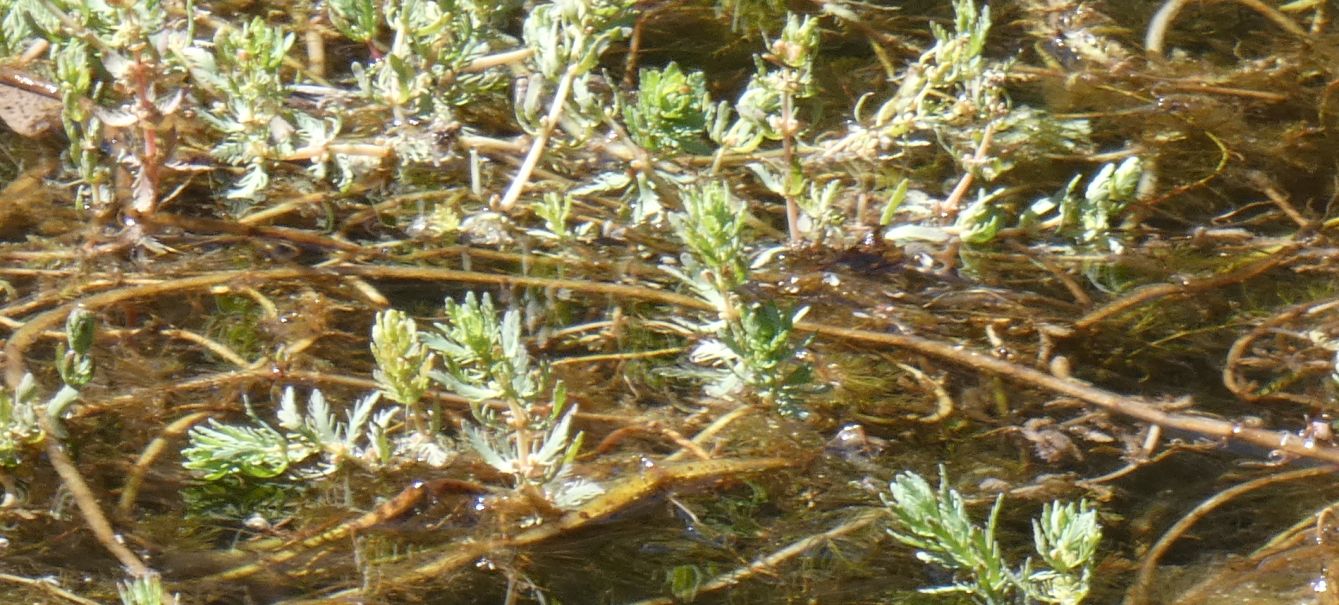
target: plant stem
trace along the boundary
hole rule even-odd
[[[799,242],[800,236],[798,223],[799,219],[799,209],[793,193],[790,189],[790,185],[794,171],[794,144],[793,140],[794,130],[791,123],[793,111],[793,100],[790,91],[786,90],[782,96],[782,125],[783,161],[786,167],[785,176],[782,187],[786,205],[786,213],[789,241],[793,245]]]
[[[49,460],[74,500],[86,524],[100,544],[136,577],[148,575],[154,572],[120,541],[98,503],[97,499],[72,460],[65,451],[64,446],[55,436],[55,429],[46,413],[38,413],[38,422],[46,436],[46,449]]]
[[[570,92],[572,84],[577,75],[577,65],[569,65],[560,80],[548,112],[538,132],[522,165],[498,205],[501,211],[508,211],[515,205],[544,151],[552,132],[556,127]]]
[[[695,595],[726,589],[739,584],[755,576],[775,573],[780,565],[815,549],[829,545],[834,540],[867,527],[886,517],[887,513],[882,509],[868,509],[856,515],[851,519],[829,530],[800,539],[768,555],[756,559],[744,566],[719,576],[703,584],[696,590]],[[662,597],[635,602],[633,605],[673,605],[682,601],[673,597]]]

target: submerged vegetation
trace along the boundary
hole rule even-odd
[[[1040,520],[1033,521],[1037,553],[1049,568],[1034,569],[1028,564],[1015,571],[1007,563],[995,536],[1003,496],[997,497],[985,528],[975,525],[968,515],[962,496],[942,479],[937,493],[920,475],[905,472],[894,479],[885,501],[897,520],[898,529],[889,531],[897,540],[917,549],[917,557],[928,563],[965,575],[965,580],[949,586],[926,589],[930,593],[964,593],[982,603],[1037,602],[1071,604],[1082,602],[1090,589],[1094,559],[1101,536],[1096,513],[1087,503],[1044,506]]]
[[[0,391],[0,593],[8,602],[239,603],[380,602],[881,602],[1076,603],[1335,602],[1333,401],[1339,386],[1339,325],[1335,310],[1335,56],[1328,4],[1025,0],[882,5],[847,1],[422,0],[291,2],[0,0],[0,286],[6,384]]]

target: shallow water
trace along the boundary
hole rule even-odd
[[[1298,37],[1244,4],[1187,5],[1169,25],[1163,58],[1146,58],[1139,41],[1159,4],[996,3],[987,57],[1015,59],[1005,83],[1013,104],[1088,122],[1092,136],[1066,151],[1036,141],[1055,133],[999,131],[994,151],[1012,167],[980,189],[1002,189],[995,210],[1010,217],[995,241],[950,250],[940,242],[888,242],[873,216],[904,175],[923,199],[943,200],[959,181],[960,141],[946,135],[865,165],[857,153],[804,156],[803,171],[842,182],[840,229],[766,257],[736,294],[742,302],[771,301],[809,309],[797,341],[811,337],[798,360],[814,369],[799,420],[752,394],[716,395],[685,373],[702,338],[689,328],[720,316],[670,272],[687,248],[667,225],[631,218],[634,193],[583,193],[572,221],[591,225],[580,237],[555,238],[531,209],[501,216],[471,190],[471,171],[500,194],[525,148],[505,94],[483,97],[423,144],[461,145],[433,161],[374,171],[345,192],[292,166],[277,170],[268,201],[249,208],[220,199],[227,170],[163,177],[178,190],[154,215],[123,221],[137,190],[129,166],[145,159],[142,132],[109,137],[102,149],[115,205],[77,209],[66,141],[1,139],[0,316],[8,347],[7,373],[33,372],[44,398],[62,384],[55,362],[65,315],[80,303],[96,315],[95,376],[65,419],[67,448],[122,540],[188,602],[925,603],[916,589],[955,581],[890,536],[884,497],[897,472],[947,477],[982,523],[996,494],[1006,495],[997,534],[1009,561],[1033,557],[1031,520],[1047,501],[1088,499],[1097,505],[1104,532],[1089,603],[1138,602],[1142,576],[1148,603],[1333,603],[1334,487],[1307,451],[1333,452],[1330,411],[1339,338],[1333,300],[1334,49],[1325,16],[1300,10],[1284,16],[1317,31]],[[368,333],[381,307],[404,309],[424,328],[446,321],[441,302],[486,290],[504,308],[522,309],[527,351],[566,384],[584,442],[572,467],[607,495],[566,510],[548,510],[475,453],[466,436],[472,409],[459,395],[434,386],[429,415],[444,444],[437,459],[380,466],[354,462],[317,479],[314,459],[269,478],[211,482],[182,466],[188,431],[209,421],[273,427],[284,388],[323,392],[337,419],[376,386]],[[31,581],[49,576],[71,594],[111,603],[124,570],[96,539],[40,446],[24,446],[19,463],[2,471],[0,597],[15,602],[66,600]],[[729,25],[706,5],[647,9],[643,66],[673,60],[707,71],[716,100],[732,100],[745,85],[757,44],[744,34],[718,45]],[[890,91],[863,28],[824,20],[817,97],[803,105],[808,147],[844,136],[856,99]],[[1096,244],[1020,218],[1029,205],[1124,153],[1145,161],[1143,192]],[[1165,431],[1021,373],[999,375],[965,357],[879,342],[840,330],[920,338],[1111,393],[1175,416]],[[947,7],[907,5],[891,12],[862,7],[886,62],[902,67],[932,42],[924,22],[946,23]],[[755,218],[747,231],[751,253],[782,243],[785,202],[741,163],[776,159],[770,146],[754,157],[719,160]],[[598,173],[635,172],[594,145],[554,148],[534,187],[562,192]],[[208,128],[162,122],[164,153],[206,164]],[[1270,432],[1295,449],[1189,429],[1203,419]],[[362,142],[393,122],[351,115],[344,135]],[[1170,527],[1193,513],[1200,517],[1150,563],[1149,552]],[[461,124],[475,137],[487,162],[470,166]],[[711,163],[681,154],[663,180]],[[364,57],[365,45],[331,41],[332,56]],[[604,55],[606,69],[623,69],[622,45]],[[391,429],[407,435],[413,420],[399,415]],[[303,108],[337,101],[294,95]],[[893,222],[916,219],[914,199]],[[424,233],[460,221],[440,238]]]

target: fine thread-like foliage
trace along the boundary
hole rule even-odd
[[[994,536],[1003,498],[998,498],[992,507],[985,528],[973,524],[960,493],[949,488],[943,480],[936,491],[920,476],[910,473],[900,473],[891,484],[885,502],[897,520],[897,528],[888,531],[896,539],[916,549],[917,559],[951,570],[961,570],[966,577],[958,584],[929,590],[937,592],[953,591],[967,593],[987,603],[1005,603],[1014,581]]]
[[[416,322],[401,311],[392,309],[377,314],[372,332],[371,347],[376,366],[373,372],[373,377],[383,395],[409,409],[409,414],[420,430],[426,430],[419,403],[431,383],[430,373],[434,363],[434,358],[420,341]]]
[[[38,418],[41,407],[37,400],[35,382],[30,374],[25,376],[23,382],[12,393],[8,390],[0,391],[0,467],[16,467],[24,460],[26,451],[42,441],[43,435]]]
[[[156,574],[139,576],[118,585],[118,594],[123,605],[175,605],[178,600],[164,589],[161,582],[161,577]]]
[[[488,465],[513,477],[517,490],[561,508],[573,508],[601,491],[596,484],[572,476],[571,465],[581,445],[582,434],[571,435],[571,424],[577,407],[567,408],[566,391],[561,382],[550,385],[547,370],[532,360],[521,337],[520,313],[513,309],[504,312],[500,321],[489,294],[479,298],[470,292],[460,304],[449,300],[446,306],[447,323],[437,325],[435,333],[423,335],[425,344],[443,357],[445,370],[430,374],[444,388],[470,399],[475,425],[465,427],[466,440]],[[501,406],[490,405],[490,401],[500,400]]]
[[[313,390],[304,411],[298,406],[294,389],[287,387],[278,405],[276,428],[252,413],[250,426],[213,422],[190,431],[190,445],[183,450],[184,466],[210,482],[232,477],[256,479],[317,477],[332,474],[349,462],[372,472],[415,460],[442,467],[454,455],[453,448],[443,440],[436,422],[423,419],[417,407],[431,381],[469,399],[476,424],[464,428],[464,439],[487,464],[513,477],[517,488],[561,508],[570,508],[599,493],[598,485],[573,476],[571,465],[583,439],[571,427],[576,408],[567,406],[565,387],[560,383],[550,384],[546,369],[532,360],[521,337],[519,313],[511,309],[499,320],[490,297],[469,295],[462,303],[447,301],[446,321],[431,332],[419,332],[413,319],[398,311],[380,313],[373,331],[374,376],[381,390],[359,400],[340,422],[321,390]],[[392,434],[393,421],[402,413],[415,427]],[[376,409],[383,394],[399,407]],[[437,356],[445,362],[442,371],[433,368]]]
[[[284,391],[277,410],[278,430],[251,413],[253,425],[231,425],[212,420],[209,425],[194,427],[190,433],[190,445],[182,452],[186,469],[199,471],[204,479],[211,481],[234,475],[262,479],[276,477],[292,470],[298,477],[328,476],[347,462],[375,463],[388,459],[384,434],[388,418],[385,414],[372,415],[381,394],[375,393],[358,401],[349,411],[346,422],[338,421],[321,391],[312,390],[305,411],[298,408],[294,389],[290,387]],[[294,467],[319,453],[323,454],[318,463],[310,467]]]
[[[1096,513],[1087,502],[1045,505],[1039,519],[1033,521],[1035,549],[1047,568],[1034,568],[1030,560],[1019,567],[1010,567],[995,536],[1003,501],[1002,496],[996,498],[983,528],[972,520],[963,497],[942,478],[937,490],[916,473],[902,472],[895,477],[883,498],[896,523],[889,533],[899,541],[915,549],[918,559],[954,573],[954,584],[922,590],[934,594],[961,594],[987,605],[1036,602],[1076,605],[1085,599],[1090,587],[1092,568],[1101,536]]]
[[[724,183],[715,182],[684,191],[685,212],[671,215],[671,221],[688,251],[681,257],[682,269],[666,267],[667,271],[678,276],[701,298],[717,309],[717,319],[695,325],[695,331],[716,336],[699,342],[689,359],[703,367],[675,373],[707,381],[707,394],[719,397],[738,396],[743,390],[786,415],[805,416],[807,412],[802,404],[804,397],[816,391],[810,366],[801,360],[809,340],[794,335],[794,324],[806,314],[806,308],[787,310],[770,300],[754,303],[744,302],[738,291],[749,279],[751,270],[743,232],[744,218]]]
[[[67,315],[65,326],[66,340],[57,346],[55,364],[63,383],[60,389],[44,402],[39,401],[37,383],[31,373],[26,373],[12,393],[7,390],[0,391],[0,469],[16,467],[23,463],[26,453],[49,437],[63,439],[67,437],[63,423],[64,413],[78,400],[80,390],[94,378],[95,362],[91,352],[96,324],[96,316],[79,305]],[[54,434],[49,436],[44,429],[39,415],[47,416],[47,425]]]

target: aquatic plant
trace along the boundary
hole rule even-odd
[[[532,135],[533,139],[524,160],[497,204],[502,210],[509,210],[517,203],[537,164],[559,127],[572,146],[588,140],[607,117],[609,104],[603,96],[596,93],[592,73],[600,57],[612,42],[627,35],[633,6],[631,0],[559,0],[535,7],[527,16],[523,28],[526,45],[532,52],[528,62],[534,67],[534,74],[523,80],[524,84],[516,94],[515,115],[519,125]]]
[[[215,36],[212,56],[201,52],[186,53],[193,76],[210,87],[218,97],[201,114],[202,119],[224,135],[212,150],[214,156],[227,164],[245,167],[246,172],[226,195],[231,199],[254,200],[270,183],[268,164],[294,151],[293,128],[274,129],[286,120],[284,103],[286,95],[280,69],[296,37],[292,34],[256,18],[240,27],[220,30]]]
[[[63,383],[62,387],[45,402],[41,402],[37,392],[37,384],[32,374],[25,374],[22,380],[12,392],[0,390],[0,473],[7,467],[16,467],[24,461],[25,451],[42,443],[49,435],[59,439],[68,437],[62,423],[63,414],[78,400],[80,389],[92,380],[96,364],[91,353],[97,317],[83,307],[77,307],[67,315],[65,327],[65,340],[57,347],[55,365]]]
[[[533,213],[544,221],[544,229],[533,229],[528,232],[538,237],[555,240],[559,242],[566,242],[585,237],[591,232],[594,225],[588,222],[577,225],[571,225],[573,201],[573,197],[570,193],[561,195],[553,192],[546,192],[541,200],[537,201],[531,205]]]
[[[123,605],[174,605],[178,600],[163,588],[160,577],[156,574],[137,577],[118,586],[118,594]]]
[[[1077,504],[1048,503],[1037,520],[1033,521],[1035,549],[1047,568],[1034,568],[1030,560],[1018,567],[1009,565],[995,535],[1004,496],[997,497],[983,528],[972,520],[960,493],[949,487],[941,469],[939,489],[934,489],[920,475],[909,472],[899,473],[890,484],[888,494],[881,496],[897,524],[888,532],[899,541],[916,549],[916,557],[924,562],[954,573],[955,583],[921,590],[931,594],[962,594],[979,603],[995,605],[1036,601],[1072,605],[1082,602],[1090,588],[1094,558],[1102,535],[1096,512],[1085,500]]]
[[[431,383],[430,373],[434,364],[434,356],[429,353],[420,340],[416,322],[400,310],[390,309],[377,314],[372,332],[371,347],[376,366],[372,374],[383,396],[406,407],[408,411],[407,416],[417,431],[434,432],[441,426],[432,427],[420,406],[420,402]],[[434,414],[431,420],[436,420],[440,415]]]
[[[446,322],[430,332],[419,332],[413,319],[394,309],[378,315],[373,331],[374,377],[380,390],[357,401],[340,422],[319,388],[311,391],[305,410],[299,408],[294,388],[286,387],[276,409],[277,427],[263,421],[248,405],[249,426],[216,422],[190,430],[190,445],[182,451],[185,466],[209,482],[229,477],[267,479],[276,477],[309,478],[329,475],[348,463],[374,471],[415,459],[439,467],[454,456],[453,448],[441,437],[440,413],[427,414],[418,406],[431,381],[469,399],[477,425],[464,428],[466,440],[486,463],[514,477],[517,490],[552,506],[569,509],[600,492],[595,484],[572,476],[571,463],[581,445],[581,433],[572,434],[571,423],[577,408],[567,408],[565,389],[560,382],[551,384],[544,366],[533,363],[521,339],[518,312],[509,310],[500,321],[487,293],[480,299],[471,294],[461,303],[447,301]],[[414,430],[392,433],[392,423],[402,413]],[[402,407],[377,410],[382,395]],[[433,369],[437,356],[443,360],[443,370]]]
[[[677,234],[692,256],[684,255],[681,259],[687,267],[691,262],[703,268],[706,272],[688,271],[682,277],[700,296],[712,303],[725,317],[730,314],[726,295],[747,281],[749,272],[744,235],[745,209],[731,194],[724,182],[714,181],[703,185],[686,188],[682,192],[684,212],[672,215],[670,219]]]
[[[278,430],[248,409],[252,425],[233,425],[211,420],[208,426],[197,426],[190,431],[190,445],[182,451],[185,468],[199,472],[206,481],[235,475],[263,479],[276,477],[292,470],[294,477],[316,477],[332,474],[346,462],[363,460],[382,461],[389,457],[383,436],[388,420],[383,414],[374,419],[372,413],[381,394],[375,393],[359,400],[348,413],[346,421],[338,421],[320,390],[311,390],[305,410],[299,408],[294,388],[289,387],[284,390],[276,411]],[[321,453],[315,465],[303,467],[296,466]]]
[[[722,151],[754,151],[766,140],[792,140],[799,130],[793,106],[795,101],[813,94],[813,65],[816,57],[818,40],[817,21],[791,14],[787,16],[786,26],[778,40],[774,41],[766,60],[755,59],[755,71],[746,87],[734,105],[735,121],[723,132],[717,136]]]
[[[732,30],[743,33],[749,33],[753,30],[769,30],[775,27],[776,22],[787,13],[787,3],[781,0],[716,0],[715,8],[718,13],[729,16],[730,25]]]
[[[704,153],[708,151],[705,138],[708,124],[714,119],[715,108],[706,89],[706,78],[702,72],[686,72],[676,63],[671,62],[663,69],[643,69],[639,76],[639,88],[634,101],[623,105],[623,116],[632,139],[650,152],[686,153]]]
[[[29,373],[20,385],[12,392],[7,389],[0,392],[0,467],[14,467],[19,465],[26,456],[26,451],[42,442],[43,434],[38,419],[38,414],[42,413],[45,406],[39,403],[36,393],[36,383]]]
[[[936,42],[899,75],[899,86],[873,113],[867,123],[853,128],[846,137],[827,146],[829,153],[851,153],[868,160],[885,153],[893,153],[928,144],[925,138],[942,134],[957,152],[953,155],[958,161],[970,157],[985,126],[1007,110],[1001,85],[1002,67],[983,55],[992,23],[989,7],[978,5],[971,0],[953,0],[954,19],[952,31],[934,22],[929,25]]]
[[[1105,163],[1088,180],[1088,185],[1080,190],[1084,175],[1078,174],[1071,179],[1065,188],[1030,205],[1017,219],[1018,227],[1030,230],[1047,230],[1067,238],[1074,252],[1123,251],[1124,245],[1118,234],[1116,220],[1135,199],[1142,174],[1141,161],[1136,157],[1130,157],[1119,163]],[[998,227],[982,235],[977,243],[988,243],[994,239]]]
[[[435,325],[436,331],[422,335],[423,343],[442,357],[445,370],[431,372],[431,377],[446,389],[469,399],[475,424],[464,429],[468,444],[492,467],[513,477],[516,489],[530,498],[561,508],[573,508],[602,491],[596,484],[573,476],[571,464],[581,446],[582,434],[571,435],[571,425],[577,406],[568,409],[564,384],[550,380],[546,367],[533,361],[522,340],[519,311],[507,310],[500,319],[488,293],[479,298],[469,292],[463,302],[446,301],[447,323]]]
[[[715,182],[682,191],[685,212],[672,214],[671,222],[689,252],[681,256],[682,270],[666,267],[693,289],[697,295],[717,309],[717,319],[696,326],[699,333],[717,335],[698,344],[689,358],[705,367],[683,373],[709,382],[708,393],[717,396],[733,396],[746,387],[764,403],[788,415],[802,416],[806,413],[801,403],[804,396],[815,391],[809,366],[802,359],[807,340],[794,334],[794,324],[804,316],[806,309],[784,309],[771,300],[755,303],[743,301],[738,289],[749,281],[750,271],[743,231],[744,215],[724,183]]]
[[[1043,476],[1070,454],[1113,480],[1159,460],[1156,425],[1311,458],[1339,461],[1322,416],[1334,363],[1330,185],[1312,177],[1334,162],[1323,137],[1333,124],[1324,3],[1293,3],[1274,23],[1310,13],[1315,33],[1275,59],[1230,67],[1269,35],[1242,35],[1230,61],[1195,61],[1217,41],[1148,62],[1092,3],[1044,0],[889,7],[857,2],[554,0],[341,0],[258,4],[239,19],[218,1],[123,3],[98,0],[0,0],[0,116],[26,137],[29,125],[62,125],[67,141],[22,145],[0,136],[0,176],[18,175],[0,196],[0,281],[7,381],[0,403],[0,549],[46,530],[79,531],[59,505],[71,493],[100,544],[137,577],[149,571],[116,532],[143,537],[187,592],[201,574],[228,599],[265,599],[259,588],[382,601],[473,568],[499,572],[470,589],[567,601],[616,576],[629,596],[663,604],[738,587],[737,600],[802,599],[897,560],[862,533],[885,521],[954,580],[941,590],[987,602],[1080,602],[1089,592],[1100,528],[1089,504],[1047,504],[1033,526],[1033,558],[1020,564],[996,527],[1002,503],[979,525],[958,492],[899,476],[879,507],[869,477],[920,463],[921,444],[976,456],[957,443],[1021,437],[1041,454],[1036,465],[1019,465],[1007,442],[990,441],[985,457],[1021,491],[1062,484],[1100,492],[1105,482],[1052,482]],[[1303,418],[1215,404],[1214,417],[1162,399],[1195,393],[1217,355],[1226,357],[1223,385],[1244,400],[1306,407],[1306,433],[1255,427],[1253,418]],[[65,346],[52,339],[78,301],[113,326],[95,381],[87,325],[67,325]],[[5,561],[47,573],[66,541],[8,549]],[[117,516],[107,520],[67,450],[104,486],[121,485]],[[898,572],[855,588],[876,599],[913,586]],[[1180,0],[1170,0],[1149,46],[1158,56]],[[1120,297],[1127,261],[1151,287]],[[757,473],[749,506],[734,506],[738,478]],[[113,570],[88,589],[105,601],[122,575]],[[0,575],[0,584],[37,592],[44,581]],[[572,573],[570,549],[605,571]],[[1247,324],[1252,332],[1224,351],[1225,333]],[[1264,133],[1262,116],[1290,116]],[[827,383],[840,385],[832,398],[813,397]],[[181,487],[178,453],[194,481]]]
[[[803,405],[804,397],[816,392],[810,365],[801,358],[810,339],[796,335],[794,326],[807,312],[807,308],[783,310],[773,301],[740,306],[738,319],[726,322],[726,330],[720,341],[732,355],[724,355],[719,349],[710,354],[701,347],[695,354],[697,360],[723,362],[728,372],[709,388],[709,392],[723,395],[733,393],[737,384],[748,387],[764,404],[786,415],[804,417],[809,414]]]

